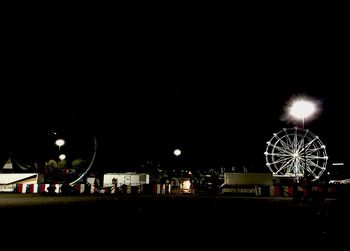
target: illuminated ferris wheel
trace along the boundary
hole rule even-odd
[[[277,133],[274,133],[272,138],[267,143],[266,152],[265,150],[266,165],[270,170],[274,176],[289,177],[294,177],[297,179],[304,177],[309,177],[314,181],[320,178],[320,177],[326,169],[327,162],[328,158],[325,145],[321,141],[318,136],[317,136],[308,130],[295,127],[296,128],[285,128]]]

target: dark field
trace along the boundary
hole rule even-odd
[[[140,248],[152,246],[156,243],[167,243],[167,245],[191,245],[199,247],[210,245],[218,247],[233,246],[239,244],[249,246],[272,247],[276,245],[282,245],[298,247],[302,245],[321,246],[326,243],[336,247],[350,240],[349,227],[350,220],[349,211],[350,207],[347,200],[329,199],[319,203],[296,201],[290,198],[271,198],[216,196],[169,195],[157,196],[142,196],[88,195],[64,196],[0,194],[0,209],[3,220],[3,227],[2,236],[15,236],[18,240],[27,239],[31,242],[40,242],[44,240],[54,240],[58,245],[62,244],[60,240],[71,241],[69,245],[77,245],[89,246],[92,242],[102,246],[106,245],[125,244],[135,248]]]

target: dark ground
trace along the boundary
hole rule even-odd
[[[317,247],[328,243],[334,247],[346,243],[349,236],[349,204],[343,200],[333,199],[328,199],[321,203],[297,202],[289,198],[222,197],[208,196],[127,196],[99,195],[65,196],[0,194],[0,209],[3,219],[2,237],[9,235],[14,236],[19,240],[27,240],[36,245],[42,241],[51,240],[58,245],[65,243],[72,246],[89,247],[92,242],[98,247],[114,245],[126,245],[126,247],[142,248],[155,246],[167,248],[176,244],[180,249],[183,244],[188,247],[198,248],[213,245],[221,247],[238,245],[268,247],[276,247],[281,245],[298,247],[304,245]],[[26,244],[20,241],[19,245]]]

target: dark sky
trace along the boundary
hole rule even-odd
[[[109,169],[132,169],[148,160],[159,161],[164,167],[171,166],[174,159],[172,152],[177,146],[184,151],[182,157],[185,166],[200,168],[224,166],[245,166],[258,168],[263,171],[265,167],[265,143],[271,138],[273,133],[294,125],[280,119],[285,112],[284,108],[286,103],[292,96],[306,94],[319,102],[320,113],[311,121],[306,121],[306,127],[319,136],[326,146],[331,161],[346,161],[347,123],[347,93],[345,86],[341,86],[320,70],[317,77],[314,72],[304,74],[299,78],[291,73],[272,72],[253,77],[246,77],[246,73],[228,70],[216,78],[218,69],[209,67],[188,73],[177,72],[176,77],[184,80],[166,81],[167,76],[171,79],[171,73],[158,72],[151,75],[137,77],[136,84],[129,83],[125,74],[110,77],[108,84],[97,79],[91,80],[87,77],[82,77],[83,82],[93,83],[91,87],[86,86],[76,89],[45,93],[53,98],[44,97],[42,103],[37,100],[32,104],[23,107],[16,118],[20,120],[25,116],[33,124],[30,128],[35,131],[38,127],[34,120],[41,121],[46,126],[79,124],[82,130],[92,130],[98,137],[99,150],[98,163]],[[307,74],[315,76],[314,85],[301,78],[307,78]],[[158,78],[159,73],[165,80],[152,82],[152,78]],[[186,78],[192,78],[196,75],[196,80],[187,82]],[[213,71],[208,78],[208,71]]]
[[[111,168],[132,168],[147,160],[161,161],[165,166],[173,158],[172,151],[175,147],[182,148],[185,165],[200,167],[227,165],[265,167],[265,142],[271,138],[273,133],[292,125],[280,120],[285,103],[294,95],[307,94],[320,102],[321,111],[318,117],[306,124],[326,144],[331,161],[345,161],[348,123],[347,100],[348,67],[346,60],[348,54],[347,39],[340,27],[322,23],[286,23],[270,22],[264,25],[259,22],[232,23],[196,22],[189,24],[164,24],[161,20],[149,22],[131,22],[103,25],[82,22],[46,24],[40,20],[31,26],[23,22],[8,32],[13,36],[7,36],[8,47],[5,67],[4,90],[2,94],[2,113],[12,121],[2,126],[2,131],[12,131],[5,137],[10,139],[21,130],[38,131],[65,122],[80,123],[82,128],[93,131],[99,138],[99,165]]]
[[[151,88],[145,87],[134,90],[119,90],[127,100],[113,101],[105,101],[105,108],[99,110],[97,117],[98,128],[111,133],[101,132],[105,141],[110,147],[114,141],[114,146],[108,150],[115,151],[114,156],[125,160],[129,158],[159,160],[166,161],[171,155],[172,150],[177,147],[183,150],[183,158],[197,166],[219,165],[254,166],[260,168],[264,166],[264,161],[265,142],[269,140],[274,132],[293,125],[280,119],[285,112],[283,108],[292,95],[307,94],[319,100],[321,112],[314,120],[306,123],[306,127],[318,135],[327,146],[331,161],[345,161],[345,151],[344,146],[347,138],[346,133],[347,124],[345,120],[346,114],[344,89],[335,90],[330,87],[306,87],[282,85],[257,87],[236,80],[224,87],[206,82],[207,86],[186,87],[176,86],[168,88]]]

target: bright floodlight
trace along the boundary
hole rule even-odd
[[[181,154],[181,150],[179,149],[175,149],[174,152],[175,157],[176,156],[180,156]]]
[[[60,147],[64,145],[65,144],[65,140],[61,139],[57,139],[55,142],[56,145]]]
[[[60,156],[59,154],[59,159],[62,160],[66,159],[66,155],[65,154],[61,154]]]
[[[290,115],[298,119],[304,119],[310,117],[316,110],[315,104],[313,102],[301,99],[294,102],[291,106],[289,112]]]

